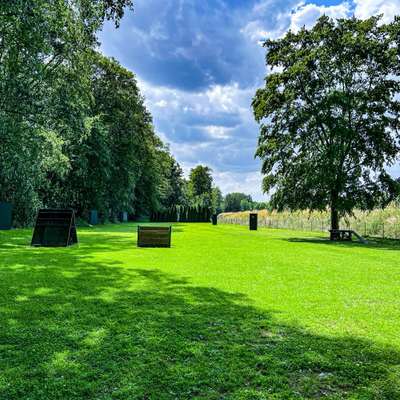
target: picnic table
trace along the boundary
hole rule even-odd
[[[363,238],[363,237],[353,230],[347,229],[331,229],[330,231],[329,229],[330,235],[330,239],[334,241],[352,241],[353,237],[353,235],[361,242],[365,244],[367,243],[366,239]]]

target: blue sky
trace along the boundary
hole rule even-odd
[[[101,49],[105,55],[114,57],[136,74],[147,105],[153,115],[155,128],[160,137],[169,144],[172,152],[187,173],[194,166],[200,163],[209,165],[212,169],[215,182],[225,194],[232,191],[245,191],[258,200],[265,198],[261,190],[260,161],[253,159],[259,131],[251,113],[251,100],[257,87],[261,87],[267,71],[264,63],[265,53],[259,42],[265,39],[281,37],[289,28],[295,30],[304,25],[311,27],[319,15],[326,14],[336,18],[354,15],[364,18],[381,12],[387,21],[400,12],[400,0],[355,0],[351,1],[323,0],[305,1],[285,0],[135,0],[135,11],[126,14],[119,29],[108,23],[100,35]],[[395,167],[394,172],[400,174],[400,168]]]

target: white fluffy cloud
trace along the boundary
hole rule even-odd
[[[383,22],[388,22],[392,21],[395,15],[400,15],[400,0],[348,0],[336,5],[321,5],[311,2],[299,1],[291,7],[288,6],[285,10],[278,12],[274,16],[274,23],[271,29],[271,22],[265,19],[264,14],[271,5],[271,0],[264,0],[256,5],[253,9],[253,17],[241,28],[241,33],[248,37],[252,42],[262,42],[268,39],[274,39],[282,37],[290,28],[293,32],[299,31],[302,27],[311,28],[320,16],[326,15],[332,18],[346,18],[354,15],[358,18],[363,19],[369,18],[370,16],[383,14]]]
[[[354,0],[355,8],[354,13],[357,18],[365,19],[371,16],[376,15],[383,14],[383,22],[388,22],[392,21],[395,15],[400,15],[400,0]]]
[[[318,18],[323,15],[328,16],[332,18],[345,18],[350,15],[351,10],[351,6],[349,2],[344,2],[340,4],[332,6],[320,6],[312,3],[308,4],[299,4],[293,11],[291,15],[291,19],[290,28],[293,32],[297,32],[304,26],[307,28],[311,28],[315,23]]]
[[[271,1],[267,0],[256,5],[253,9],[252,19],[241,29],[241,33],[248,37],[252,42],[261,42],[267,39],[274,39],[282,37],[290,28],[294,32],[298,31],[304,26],[308,28],[312,27],[320,16],[325,15],[334,18],[343,18],[348,17],[351,13],[352,6],[350,2],[346,1],[340,4],[329,6],[319,5],[312,3],[306,3],[303,1],[299,1],[276,13],[273,24],[264,17],[264,14],[271,5]]]
[[[221,189],[225,193],[237,192],[241,192],[252,195],[253,200],[260,201],[264,201],[268,198],[262,194],[260,189],[262,184],[262,177],[261,173],[257,171],[248,173],[224,172],[214,171],[213,175],[216,183]]]

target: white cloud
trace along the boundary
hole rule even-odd
[[[392,21],[395,15],[400,15],[400,0],[354,0],[355,8],[354,13],[356,17],[361,19],[365,19],[371,16],[376,15],[383,14],[383,22],[387,23]]]
[[[210,164],[204,161],[200,154],[207,152],[212,151],[212,145],[210,142],[194,143],[179,143],[173,142],[166,138],[169,145],[172,153],[180,163],[186,174],[188,174],[190,168],[192,168],[201,163],[206,164]],[[192,161],[186,161],[190,159]]]
[[[220,139],[228,139],[230,136],[229,132],[232,131],[232,128],[229,128],[221,126],[210,125],[205,127],[204,126],[205,131],[209,134],[211,138]]]
[[[205,93],[211,105],[215,107],[220,108],[225,111],[231,111],[235,110],[238,106],[237,102],[239,93],[240,92],[237,82],[236,84],[223,86],[221,85],[215,85],[210,87]]]
[[[243,192],[252,196],[253,200],[259,201],[266,200],[267,196],[261,193],[262,176],[259,171],[255,170],[250,172],[235,172],[217,171],[213,171],[213,175],[216,185],[219,186],[224,195],[228,193],[235,192]]]
[[[222,116],[233,116],[238,119],[238,123],[244,120],[249,120],[253,122],[253,117],[251,113],[251,99],[255,92],[256,88],[251,88],[241,89],[237,83],[233,83],[228,85],[213,85],[204,91],[194,92],[188,92],[176,89],[152,85],[145,81],[138,79],[139,85],[145,97],[146,103],[149,108],[153,113],[156,120],[159,118],[169,118],[168,115],[176,115],[176,111],[183,113],[179,117],[187,115],[195,120],[201,118],[209,122],[203,124],[209,133],[214,134],[218,137],[226,136],[226,132],[222,135],[220,129],[217,133],[216,127],[233,128],[228,124],[226,127],[221,121],[221,124],[215,123],[215,119],[216,115]],[[192,125],[197,125],[194,121]]]
[[[157,107],[164,108],[168,106],[168,102],[163,99],[160,99],[162,100],[156,102],[155,104]]]
[[[289,28],[294,32],[298,31],[304,26],[307,28],[311,28],[315,23],[320,16],[324,15],[328,16],[332,18],[345,18],[349,16],[351,11],[351,6],[349,2],[344,2],[340,4],[333,6],[320,6],[312,3],[308,4],[301,4],[293,10],[291,17],[291,23]]]
[[[293,32],[298,32],[302,27],[311,28],[321,15],[326,15],[332,18],[348,18],[354,14],[357,18],[364,19],[374,15],[383,14],[383,22],[391,22],[395,15],[400,15],[400,0],[352,0],[344,1],[340,4],[328,6],[320,5],[310,2],[300,1],[292,7],[287,7],[287,9],[276,13],[273,18],[274,24],[270,28],[270,21],[264,17],[268,9],[272,7],[273,1],[269,0],[264,0],[257,4],[253,9],[253,17],[241,28],[241,33],[250,39],[250,41],[261,43],[267,39],[276,39],[284,36],[290,28]]]
[[[272,28],[270,26],[270,21],[264,17],[259,18],[266,13],[272,2],[271,0],[267,0],[259,3],[253,9],[253,18],[241,29],[241,33],[248,37],[251,41],[260,43],[268,39],[276,39],[284,36],[289,29],[295,32],[299,31],[302,27],[311,28],[320,16],[325,15],[334,18],[347,18],[351,13],[351,4],[347,1],[337,5],[329,6],[319,5],[312,3],[307,3],[303,1],[299,1],[291,6],[289,5],[286,9],[279,11],[274,15]]]
[[[251,17],[245,26],[239,31],[251,41],[261,45],[266,39],[276,39],[284,35],[290,25],[291,19],[291,15],[293,8],[290,4],[281,11],[277,10],[272,20],[270,17],[268,9],[271,5],[271,1],[265,1],[258,4],[253,8],[253,12]],[[302,2],[295,3],[295,7],[298,7],[304,3]]]

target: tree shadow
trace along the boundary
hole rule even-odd
[[[368,243],[365,244],[355,240],[351,241],[332,241],[328,238],[322,237],[293,237],[289,238],[284,238],[286,239],[279,238],[279,240],[284,240],[293,243],[299,243],[318,244],[325,245],[333,247],[352,248],[359,248],[370,249],[391,250],[400,251],[400,240],[390,239],[386,239],[374,238],[366,237]]]
[[[145,252],[146,249],[137,247],[137,225],[130,223],[128,224],[120,224],[103,226],[99,225],[91,228],[78,228],[78,244],[69,247],[68,250],[76,255],[84,255],[90,252],[100,251],[103,252],[113,252],[129,249],[139,252]],[[30,245],[33,232],[33,228],[28,229],[21,229],[4,232],[0,232],[0,254],[7,254],[10,250],[18,248],[24,250],[30,249],[30,253],[26,253],[28,257],[41,251],[44,255],[46,250],[40,247],[32,248]],[[172,232],[171,248],[175,247],[174,242],[174,237],[185,231],[182,225],[173,225]],[[60,247],[58,250],[64,252],[65,247]],[[54,247],[52,251],[57,251]]]
[[[137,233],[137,226],[161,226],[172,227],[172,232],[183,232],[186,225],[182,223],[170,222],[131,222],[127,223],[121,223],[102,225],[96,225],[95,227],[89,228],[94,230],[99,229],[104,233],[115,233],[132,232]],[[82,229],[87,229],[86,227]]]
[[[5,263],[0,266],[0,294],[0,399],[7,399],[273,399],[400,399],[400,353],[395,349],[353,337],[328,337],[309,332],[299,327],[279,323],[277,312],[257,309],[245,295],[223,291],[215,288],[194,286],[189,279],[165,273],[150,265],[146,269],[123,265],[118,262],[97,262],[92,255],[53,251]]]

